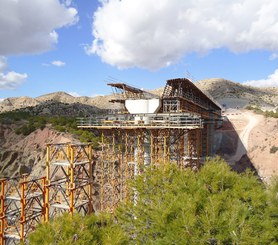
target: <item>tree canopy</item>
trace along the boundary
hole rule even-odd
[[[118,213],[121,224],[130,237],[134,237],[135,243],[142,244],[278,244],[278,223],[277,196],[270,196],[268,191],[251,171],[240,175],[230,170],[230,167],[222,160],[217,158],[209,161],[196,173],[189,169],[181,170],[172,164],[164,169],[160,168],[149,170],[142,176],[138,176],[133,186],[137,196],[136,205],[131,202],[120,209]],[[274,189],[271,193],[275,193]]]
[[[106,218],[100,223],[101,216],[91,215],[84,218],[77,216],[72,220],[67,216],[57,218],[48,224],[42,225],[30,236],[30,244],[66,244],[72,241],[74,234],[78,234],[77,244],[278,244],[278,181],[268,187],[262,183],[250,172],[239,174],[233,172],[223,160],[217,158],[208,161],[199,171],[195,172],[189,169],[183,170],[174,165],[169,165],[164,168],[160,167],[149,169],[142,175],[138,176],[131,184],[130,201],[119,207],[114,217]]]

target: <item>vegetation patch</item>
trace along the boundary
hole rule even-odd
[[[264,115],[266,117],[278,118],[278,111],[275,112],[271,111],[264,111],[259,108],[259,107],[248,105],[250,106],[245,107],[245,109],[250,110],[251,110],[256,113],[262,115]]]
[[[76,118],[67,116],[35,116],[30,113],[26,112],[22,112],[20,109],[15,111],[7,112],[0,114],[0,123],[7,124],[16,123],[20,125],[16,130],[16,134],[22,134],[26,136],[38,129],[43,130],[47,124],[51,125],[56,130],[60,132],[67,132],[72,134],[78,139],[82,142],[92,142],[94,148],[98,148],[99,146],[98,142],[100,142],[100,137],[95,136],[92,131],[83,130],[77,128]]]
[[[82,217],[76,213],[72,219],[69,214],[65,214],[57,218],[48,223],[38,226],[35,232],[30,234],[29,239],[29,245],[35,245],[39,244],[44,245],[54,244],[58,245],[71,244],[86,244],[90,245],[105,244],[128,244],[127,235],[126,237],[122,228],[112,220],[112,216],[108,214],[99,216],[95,215],[89,215]]]
[[[274,154],[278,151],[278,147],[274,146],[273,145],[270,149],[270,153],[273,154]]]
[[[278,180],[266,188],[250,171],[240,175],[230,170],[229,166],[223,160],[216,158],[207,162],[197,173],[189,169],[183,170],[174,165],[149,169],[142,175],[138,176],[131,184],[129,201],[119,207],[113,219],[111,217],[92,215],[82,218],[78,217],[71,220],[68,216],[58,217],[48,224],[41,225],[30,237],[30,244],[70,244],[74,242],[78,244],[212,244],[278,244]]]

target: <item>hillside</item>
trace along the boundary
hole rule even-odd
[[[247,166],[254,166],[261,177],[267,179],[274,174],[278,174],[278,164],[275,162],[278,156],[278,151],[272,152],[270,150],[278,148],[278,141],[277,132],[278,119],[272,118],[265,118],[261,115],[257,115],[252,112],[242,109],[247,105],[256,105],[262,108],[272,109],[278,106],[278,88],[257,88],[244,85],[223,79],[209,79],[196,82],[196,86],[211,97],[221,105],[225,104],[227,109],[224,115],[224,127],[217,132],[215,136],[216,137],[217,153],[229,162],[237,170],[242,170]],[[88,116],[97,113],[102,113],[104,109],[108,109],[117,108],[117,104],[108,103],[115,95],[91,97],[75,97],[63,92],[57,92],[33,98],[28,97],[8,98],[0,102],[0,112],[19,109],[32,115],[46,115],[71,117]],[[16,173],[20,172],[23,164],[31,169],[40,165],[39,162],[43,156],[43,152],[44,144],[48,142],[59,142],[63,134],[48,127],[42,130],[39,129],[27,136],[17,135],[14,131],[20,126],[15,124],[9,124],[9,119],[6,124],[0,125],[0,173],[4,174],[12,172]],[[163,93],[163,87],[149,92],[160,95]],[[73,139],[71,135],[67,134],[66,139]],[[40,139],[40,144],[36,141]]]
[[[72,142],[76,141],[71,134],[67,133],[62,133],[57,131],[50,127],[46,127],[43,129],[38,129],[26,136],[16,134],[16,130],[18,127],[18,125],[14,124],[9,125],[0,123],[0,163],[1,161],[0,170],[0,176],[8,176],[12,177],[24,173],[32,173],[33,176],[39,176],[43,174],[45,169],[44,166],[45,165],[44,160],[46,149],[46,143],[61,143]]]
[[[0,112],[11,111],[16,109],[20,109],[28,107],[39,107],[39,106],[50,109],[50,107],[55,105],[55,103],[60,103],[66,105],[85,105],[85,109],[94,108],[96,111],[100,109],[108,109],[117,108],[117,104],[112,104],[108,101],[114,98],[114,95],[90,97],[85,96],[77,97],[72,96],[64,92],[56,92],[54,93],[46,94],[35,98],[25,97],[19,97],[7,98],[0,102]]]
[[[195,85],[204,92],[209,94],[221,105],[225,104],[227,108],[233,107],[237,107],[241,108],[249,105],[253,105],[258,106],[264,108],[271,109],[277,107],[278,103],[278,88],[260,88],[248,86],[233,82],[225,79],[214,78],[212,79],[202,80],[198,81]]]
[[[267,118],[262,115],[259,115],[251,111],[240,109],[227,109],[223,116],[223,127],[217,130],[215,135],[215,139],[217,150],[217,154],[226,160],[232,167],[236,171],[241,172],[248,168],[253,168],[264,181],[269,182],[270,178],[275,175],[278,176],[278,165],[277,161],[278,157],[278,118]]]
[[[242,108],[248,105],[254,105],[268,109],[272,109],[278,106],[278,88],[258,88],[244,85],[220,78],[211,78],[213,79],[200,80],[194,84],[205,93],[209,95],[221,105],[225,104],[227,108],[233,108],[237,107]],[[25,97],[21,97],[7,98],[0,102],[0,113],[6,111],[29,107],[34,107],[41,105],[48,108],[54,105],[55,102],[65,104],[84,105],[92,107],[96,111],[99,109],[117,109],[119,105],[108,102],[115,97],[113,94],[104,96],[89,97],[85,96],[75,97],[64,92],[56,92],[54,93],[46,94],[35,98]],[[160,95],[163,93],[163,88],[158,88],[149,92]],[[84,110],[88,110],[90,108],[85,106]],[[90,113],[93,110],[89,110]]]

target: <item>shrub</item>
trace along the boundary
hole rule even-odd
[[[274,146],[273,145],[270,149],[270,153],[273,154],[274,154],[278,151],[278,147]]]

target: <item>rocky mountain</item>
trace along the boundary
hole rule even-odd
[[[277,107],[278,103],[278,88],[260,88],[248,86],[233,82],[225,79],[214,78],[212,79],[201,80],[196,83],[196,86],[204,92],[210,94],[213,98],[215,100],[221,105],[225,104],[229,108],[233,108],[237,107],[241,108],[250,105],[258,106],[263,108],[270,109]]]
[[[28,97],[17,97],[7,98],[0,102],[0,112],[11,111],[16,109],[20,109],[30,107],[39,107],[38,111],[41,107],[45,107],[51,110],[50,106],[55,106],[57,103],[61,105],[75,105],[76,107],[78,104],[81,110],[80,105],[85,105],[85,109],[90,109],[91,112],[94,107],[95,111],[99,109],[108,109],[117,108],[117,105],[109,102],[109,100],[113,99],[114,95],[101,96],[91,97],[83,96],[79,97],[75,97],[71,95],[64,92],[57,92],[48,94],[34,98]]]
[[[254,105],[268,109],[272,109],[278,106],[278,88],[260,88],[243,85],[242,84],[219,78],[211,78],[213,79],[200,80],[194,84],[205,93],[209,95],[221,105],[225,105],[227,108],[244,107],[248,105]],[[104,96],[88,97],[87,96],[75,97],[64,92],[56,92],[54,93],[46,94],[35,98],[25,97],[21,97],[7,98],[0,102],[0,112],[9,111],[22,108],[40,106],[39,111],[41,107],[45,107],[51,110],[50,106],[55,106],[55,103],[61,103],[65,105],[73,105],[77,106],[80,105],[91,106],[83,108],[85,110],[90,108],[89,112],[96,111],[99,109],[117,109],[119,105],[108,102],[116,97],[113,94]],[[163,88],[158,88],[149,92],[160,95],[163,93]]]

